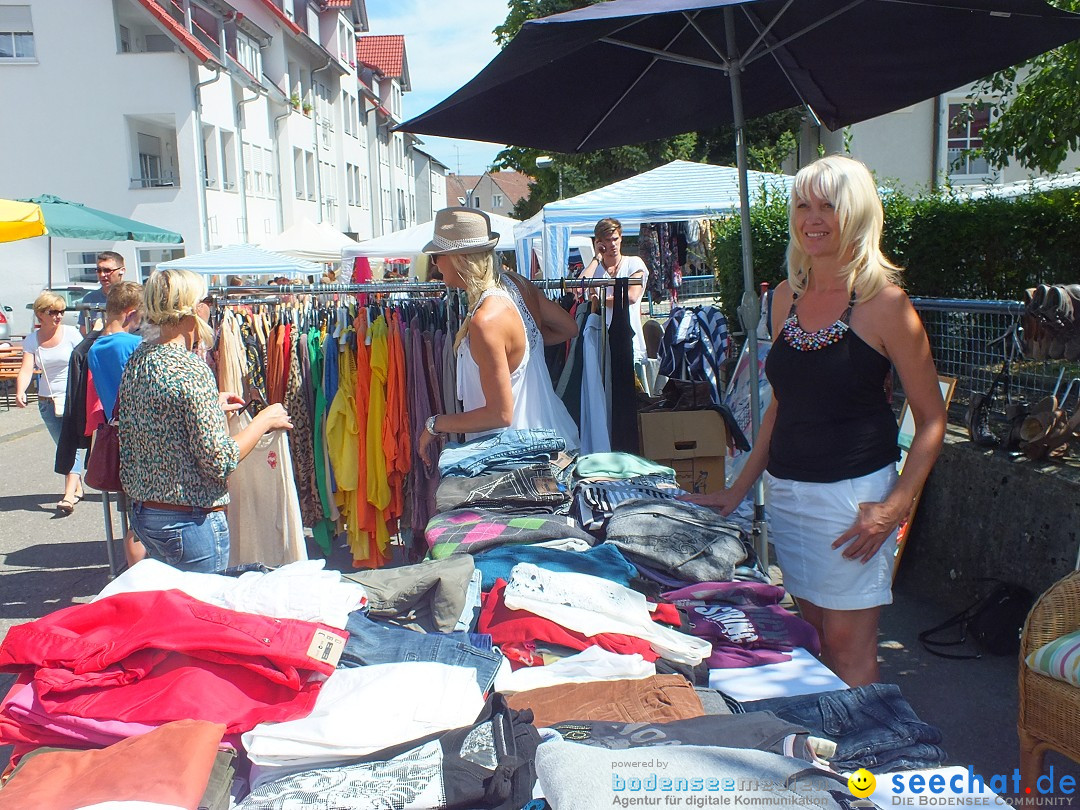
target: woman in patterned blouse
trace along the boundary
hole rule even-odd
[[[242,399],[235,394],[218,392],[212,372],[194,351],[212,342],[213,334],[205,319],[208,314],[205,279],[187,270],[158,270],[151,275],[144,288],[146,319],[160,328],[159,339],[142,343],[133,353],[123,373],[119,394],[120,476],[132,505],[132,526],[151,556],[184,570],[212,573],[228,567],[229,534],[224,512],[228,499],[226,478],[267,431],[293,427],[283,406],[274,403],[259,413],[246,428],[230,438],[225,415],[242,407]]]

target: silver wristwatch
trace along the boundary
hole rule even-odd
[[[437,417],[437,413],[436,415],[429,416],[425,423],[425,428],[430,435],[435,436],[440,435],[438,430],[436,430],[435,425]]]

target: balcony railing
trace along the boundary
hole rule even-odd
[[[179,178],[172,174],[166,174],[158,176],[143,176],[130,178],[130,188],[134,189],[145,188],[180,187]]]

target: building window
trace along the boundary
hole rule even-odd
[[[185,256],[185,250],[181,248],[138,248],[137,253],[137,259],[140,279],[126,279],[140,281],[149,277],[159,263],[181,258]]]
[[[213,53],[217,53],[221,43],[221,26],[218,16],[209,10],[191,2],[190,7],[192,32],[198,40]]]
[[[504,200],[503,195],[499,194],[493,194],[492,199],[492,209],[494,210],[500,208],[504,205]]]
[[[315,170],[314,155],[312,152],[305,152],[305,167],[306,189],[306,195],[308,200],[315,200],[316,196]]]
[[[295,195],[297,199],[303,199],[305,196],[305,162],[304,151],[298,148],[294,147],[294,177]]]
[[[164,164],[161,138],[142,132],[137,132],[138,154],[138,169],[139,175],[134,181],[143,188],[149,188],[171,186],[175,184],[175,177],[163,168]]]
[[[0,5],[0,59],[32,61],[36,59],[36,53],[34,41],[30,5]]]
[[[360,174],[360,206],[365,209],[370,209],[370,195],[368,177],[366,174]]]
[[[237,61],[250,73],[255,77],[260,77],[262,72],[261,59],[261,53],[256,41],[242,32],[238,32],[236,39]]]
[[[97,284],[96,265],[97,252],[67,251],[65,255],[68,283],[78,283]]]
[[[228,191],[236,191],[236,178],[235,163],[236,159],[234,133],[222,130],[220,134],[221,154],[220,170],[221,174],[221,189]]]
[[[989,167],[985,157],[968,154],[968,150],[975,150],[982,147],[982,132],[989,125],[992,105],[984,103],[972,104],[960,103],[948,103],[948,130],[947,145],[948,171],[952,177],[983,177],[989,173]]]

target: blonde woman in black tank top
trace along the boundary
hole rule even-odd
[[[880,252],[883,211],[871,174],[862,163],[842,156],[828,156],[802,169],[794,180],[789,216],[788,279],[777,287],[773,304],[773,344],[765,366],[775,396],[763,417],[757,442],[732,488],[708,496],[685,496],[729,515],[764,472],[770,496],[767,502],[774,542],[787,589],[798,602],[802,615],[819,631],[823,661],[851,687],[878,681],[877,630],[881,605],[892,603],[891,576],[896,532],[940,452],[947,418],[923,324],[898,283],[900,270]],[[897,425],[884,386],[891,368],[897,371],[917,425],[902,478],[895,475]]]

